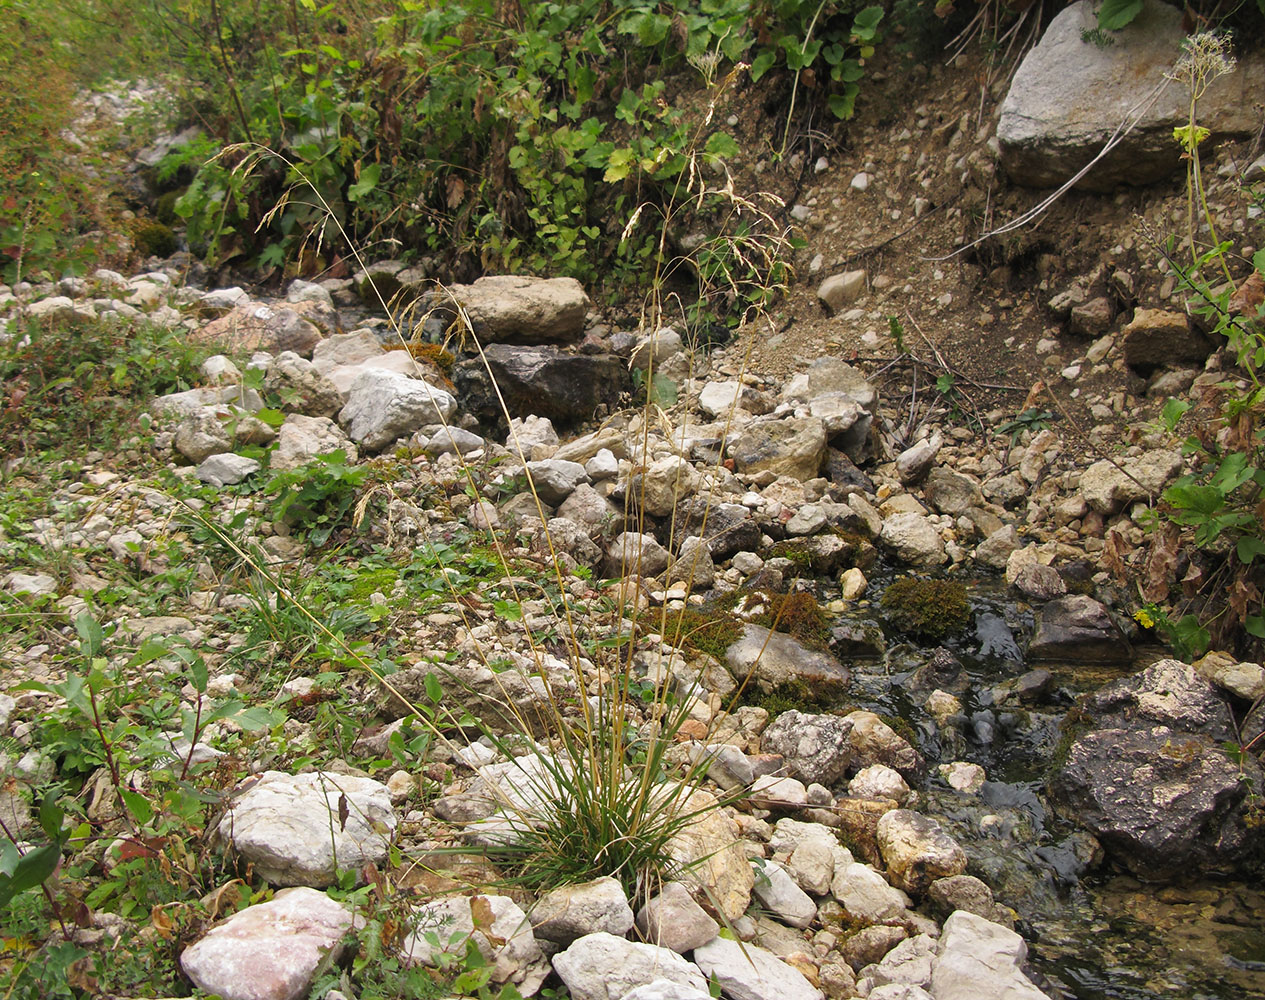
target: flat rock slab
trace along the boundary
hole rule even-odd
[[[850,677],[848,670],[828,653],[809,649],[789,636],[747,623],[740,639],[726,649],[725,662],[738,680],[753,674],[757,687],[766,692],[785,684],[797,682],[805,684],[816,694],[831,691],[841,692],[847,688]]]
[[[1181,150],[1173,137],[1173,128],[1189,123],[1189,94],[1185,86],[1164,79],[1172,70],[1185,35],[1182,9],[1154,0],[1146,0],[1137,18],[1121,31],[1111,33],[1112,45],[1099,46],[1081,36],[1097,28],[1095,5],[1081,0],[1059,12],[1036,47],[1021,62],[1002,105],[997,132],[1003,165],[1014,182],[1031,187],[1052,187],[1064,183],[1093,158],[1122,123],[1129,120],[1155,87],[1163,85],[1163,92],[1124,140],[1078,184],[1086,190],[1107,191],[1121,184],[1147,185],[1174,173],[1181,164]],[[1265,61],[1255,56],[1241,61],[1236,71],[1213,82],[1199,103],[1199,123],[1217,136],[1250,135],[1260,127],[1253,101],[1265,90]]]
[[[256,874],[274,885],[325,887],[335,882],[338,869],[358,869],[368,862],[379,863],[385,859],[397,822],[386,786],[370,779],[340,774],[314,772],[296,775],[271,770],[234,801],[217,826],[217,835],[252,866]]]
[[[1104,605],[1086,595],[1070,595],[1049,602],[1038,612],[1036,626],[1027,650],[1029,661],[1062,661],[1075,663],[1126,664],[1132,661],[1132,648]]]
[[[766,950],[749,943],[743,944],[724,938],[718,938],[694,950],[695,963],[709,976],[714,976],[720,984],[723,994],[733,1000],[824,1000],[824,994],[810,983],[801,973]]]
[[[569,948],[553,957],[553,967],[565,984],[574,1000],[619,1000],[632,990],[662,980],[698,991],[707,992],[707,980],[696,965],[667,949],[648,944],[631,942],[606,932],[598,932],[578,939]]]
[[[342,938],[353,923],[353,914],[323,893],[309,888],[292,888],[279,891],[273,899],[238,912],[212,928],[203,938],[184,950],[179,959],[183,970],[198,988],[227,1000],[293,1000],[307,995],[313,981],[343,954]]]
[[[453,285],[448,288],[452,300],[462,306],[476,334],[485,341],[512,342],[531,344],[575,342],[583,335],[585,317],[592,303],[578,281],[565,277],[545,279],[522,276],[483,276],[470,285]],[[440,302],[441,309],[449,303]]]
[[[1033,984],[1021,970],[1027,949],[1023,939],[1012,930],[965,911],[956,911],[945,922],[939,947],[939,954],[933,964],[930,987],[935,1000],[978,1000],[985,997],[995,1000],[1047,1000],[1046,995]]]

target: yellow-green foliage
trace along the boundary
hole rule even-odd
[[[762,592],[758,598],[766,604],[766,610],[755,619],[756,624],[787,634],[803,644],[817,648],[826,648],[830,638],[830,619],[812,594],[804,592],[785,594]]]
[[[963,630],[970,621],[970,612],[965,586],[958,582],[905,577],[894,582],[883,594],[881,605],[888,620],[899,631],[928,640],[937,641]]]

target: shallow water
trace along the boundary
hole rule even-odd
[[[1018,709],[994,704],[994,687],[1027,671],[1021,652],[1033,623],[1030,608],[1007,599],[993,579],[972,586],[974,626],[967,636],[946,644],[961,661],[970,683],[960,696],[967,722],[958,734],[940,733],[921,707],[927,693],[908,690],[915,670],[926,662],[932,650],[893,641],[883,661],[854,662],[850,703],[905,720],[917,735],[932,774],[918,809],[939,819],[968,852],[971,871],[993,888],[996,900],[1018,912],[1018,928],[1029,942],[1031,967],[1051,997],[1082,1000],[1265,1000],[1265,892],[1247,882],[1202,880],[1183,886],[1148,886],[1108,864],[1086,867],[1087,838],[1055,817],[1043,802],[1042,789],[1061,736],[1060,723],[1075,697],[1146,665],[1146,654],[1130,669],[1041,664],[1054,674],[1054,684],[1039,704]],[[976,796],[955,792],[938,777],[935,764],[962,759],[982,765],[990,779]],[[862,606],[845,621],[880,621],[877,609]],[[881,593],[883,581],[875,581],[871,593]]]

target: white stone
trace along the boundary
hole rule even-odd
[[[809,926],[817,916],[817,906],[781,864],[771,860],[753,864],[755,879],[753,893],[770,915],[791,927],[804,928]]]
[[[1021,967],[1027,952],[1023,939],[1014,931],[963,910],[957,910],[945,921],[941,938],[938,957],[934,960],[931,975],[931,992],[937,1000],[977,1000],[983,996],[993,1000],[1047,1000],[1047,996],[1024,975]]]
[[[483,957],[491,966],[491,980],[498,984],[512,984],[524,996],[533,996],[538,990],[549,972],[545,957],[532,932],[530,921],[520,907],[510,897],[498,895],[453,896],[416,907],[417,927],[400,945],[400,955],[409,964],[439,965],[444,961],[460,963],[466,952],[468,941],[473,941]],[[438,947],[429,939],[431,934],[438,937]]]
[[[619,1000],[633,989],[663,980],[706,992],[707,980],[696,965],[667,949],[648,944],[631,942],[603,931],[580,938],[552,959],[553,967],[567,987],[573,1000]]]
[[[753,944],[741,944],[726,938],[718,937],[711,942],[694,950],[694,958],[699,968],[719,982],[723,994],[733,1000],[824,1000],[824,994],[807,980],[803,974],[768,951]]]

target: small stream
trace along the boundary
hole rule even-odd
[[[1077,696],[1148,665],[1159,653],[1141,654],[1129,669],[1042,664],[1053,675],[1037,696],[998,703],[997,689],[1029,671],[1022,652],[1034,621],[1030,608],[1008,597],[995,578],[967,582],[975,619],[966,634],[944,644],[963,665],[953,691],[964,707],[956,724],[941,730],[922,707],[930,688],[919,688],[918,670],[934,651],[891,639],[884,660],[852,661],[851,704],[905,720],[917,735],[931,776],[916,808],[936,818],[967,851],[971,872],[992,887],[996,900],[1018,912],[1017,928],[1029,943],[1031,967],[1050,996],[1084,1000],[1240,1000],[1265,997],[1265,892],[1257,883],[1204,879],[1181,885],[1145,884],[1107,863],[1097,866],[1093,839],[1056,817],[1043,799],[1043,786],[1062,739],[1061,722]],[[959,759],[981,765],[989,779],[976,795],[954,791],[938,774],[936,765]],[[878,607],[862,604],[839,620],[852,625],[882,621]],[[879,595],[888,580],[872,577],[870,595]]]

